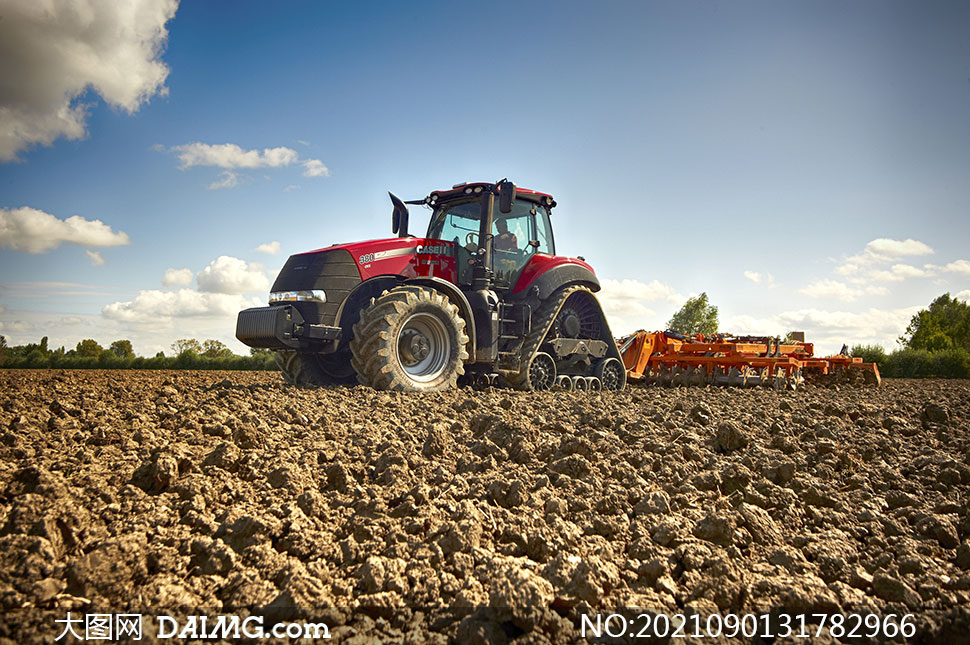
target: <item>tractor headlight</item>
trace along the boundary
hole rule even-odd
[[[298,290],[296,291],[291,291],[271,292],[269,298],[269,303],[288,301],[305,301],[325,303],[327,298],[324,290]]]

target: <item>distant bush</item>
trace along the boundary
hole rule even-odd
[[[138,356],[121,357],[109,350],[102,351],[96,356],[84,356],[60,354],[46,354],[40,350],[35,350],[25,356],[6,356],[2,368],[7,369],[23,369],[44,368],[67,369],[179,369],[202,370],[278,370],[272,353],[263,353],[247,356],[231,355],[214,358],[203,356],[189,351],[173,357],[157,356],[151,358]]]
[[[882,346],[876,345],[856,345],[850,351],[851,357],[861,357],[865,363],[876,363],[880,371],[883,372],[887,356],[885,351]]]
[[[902,349],[894,351],[886,357],[884,365],[880,365],[880,371],[883,376],[903,378],[970,378],[970,354],[962,348],[952,348],[933,351],[925,349]]]

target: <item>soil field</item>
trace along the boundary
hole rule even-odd
[[[690,614],[810,612],[915,615],[915,642],[967,642],[970,621],[970,383],[954,381],[888,381],[882,388],[774,390],[629,388],[621,393],[535,393],[465,389],[433,395],[384,394],[364,387],[294,389],[275,372],[0,371],[0,639],[8,643],[53,642],[67,613],[259,614],[273,620],[326,622],[334,642],[558,643],[579,641],[583,615],[650,612]],[[155,641],[148,623],[143,642]]]

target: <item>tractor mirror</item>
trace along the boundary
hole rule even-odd
[[[392,226],[392,232],[396,234],[400,237],[408,237],[408,225],[409,215],[407,207],[404,202],[392,193],[388,192],[393,205]]]
[[[504,180],[499,183],[499,195],[500,199],[499,204],[499,209],[501,213],[506,214],[510,213],[515,202],[516,194],[516,188],[514,183],[507,180]]]

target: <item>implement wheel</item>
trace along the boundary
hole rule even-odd
[[[354,338],[351,342],[352,362],[361,383],[382,390],[413,392],[439,391],[454,388],[459,375],[464,374],[464,363],[467,358],[465,324],[456,307],[442,294],[432,289],[416,286],[401,286],[385,292],[361,312],[360,319],[354,327]]]

